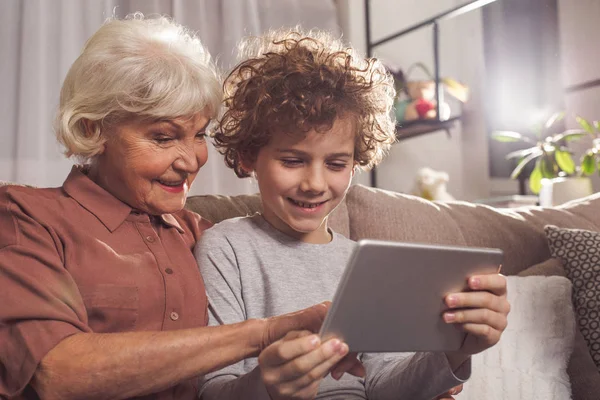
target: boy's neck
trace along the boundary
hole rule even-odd
[[[299,232],[294,230],[289,226],[287,225],[280,227],[270,222],[263,212],[261,215],[265,222],[282,234],[290,238],[304,243],[313,244],[325,244],[330,243],[333,239],[333,233],[329,227],[327,217],[317,231],[308,232]]]

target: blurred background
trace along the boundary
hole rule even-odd
[[[166,14],[197,32],[225,72],[235,62],[236,42],[245,35],[258,34],[267,29],[295,25],[332,31],[360,51],[374,55],[395,71],[403,71],[406,81],[430,80],[437,65],[440,77],[448,77],[468,87],[468,101],[455,101],[449,94],[443,98],[450,110],[450,118],[435,117],[430,121],[407,121],[399,127],[399,139],[382,165],[376,169],[376,183],[371,173],[357,174],[356,182],[405,193],[411,192],[419,172],[425,167],[448,174],[447,190],[456,199],[469,201],[530,192],[529,188],[509,177],[517,162],[505,159],[507,153],[527,146],[521,142],[507,143],[490,139],[495,131],[515,131],[536,141],[537,127],[556,111],[565,111],[565,118],[553,126],[555,132],[582,128],[575,120],[576,114],[592,121],[600,119],[600,57],[595,49],[599,34],[596,26],[600,16],[600,0],[488,0],[483,2],[458,0],[209,0],[2,0],[0,19],[0,116],[3,126],[0,132],[0,180],[43,186],[61,186],[73,162],[64,158],[52,132],[52,119],[57,106],[61,83],[71,63],[75,60],[87,38],[113,13],[120,17],[136,11]],[[251,179],[240,180],[224,164],[221,156],[211,148],[209,162],[201,171],[192,189],[192,194],[239,194],[257,192]],[[438,30],[437,63],[431,23],[376,46],[379,40],[433,18]],[[568,147],[576,163],[590,147],[595,134],[590,133]],[[473,8],[448,17],[434,19],[445,12],[472,4]],[[591,176],[595,190],[600,189],[595,171]],[[430,72],[410,67],[420,63]]]

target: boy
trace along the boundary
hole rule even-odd
[[[254,176],[258,183],[263,206],[263,214],[225,221],[206,231],[196,248],[196,256],[206,283],[212,324],[237,322],[250,318],[262,318],[295,310],[320,301],[331,299],[355,243],[328,228],[327,217],[343,200],[357,167],[370,168],[379,162],[395,138],[395,129],[391,114],[394,92],[392,81],[379,61],[360,57],[327,34],[320,32],[273,31],[259,38],[248,39],[242,46],[245,58],[225,80],[225,111],[214,134],[215,144],[224,155],[226,163],[241,177]],[[317,335],[306,332],[292,332],[263,351],[258,359],[249,359],[204,377],[201,390],[203,399],[250,398],[254,399],[313,398],[374,399],[429,399],[465,381],[470,375],[470,355],[481,351],[496,343],[505,327],[508,310],[505,279],[499,275],[475,277],[469,283],[474,292],[454,294],[445,299],[449,307],[462,309],[443,315],[447,323],[458,322],[469,335],[461,351],[453,354],[434,353],[362,354],[361,359],[366,369],[366,377],[329,375],[330,369],[348,353],[347,345],[336,339],[321,343]]]

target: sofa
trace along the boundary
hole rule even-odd
[[[432,202],[413,196],[357,185],[352,185],[344,202],[330,215],[330,227],[353,240],[365,238],[436,244],[501,248],[504,252],[503,274],[512,282],[513,277],[537,277],[538,281],[551,277],[548,281],[553,284],[567,281],[565,269],[560,259],[552,257],[544,227],[548,225],[564,228],[586,230],[600,233],[600,193],[560,206],[551,208],[529,207],[514,209],[498,209],[483,205],[464,202]],[[573,321],[573,334],[564,367],[573,400],[600,400],[600,374],[580,330]],[[216,223],[228,218],[253,214],[261,210],[260,198],[256,195],[223,196],[213,195],[189,196],[186,204],[187,208]],[[550,398],[539,395],[520,395],[520,398]],[[512,314],[519,311],[520,306],[513,304],[509,322]],[[562,298],[552,305],[571,302]],[[495,398],[513,398],[498,393]],[[552,285],[548,297],[553,297]],[[525,373],[516,369],[517,375]],[[530,390],[537,391],[534,384]]]

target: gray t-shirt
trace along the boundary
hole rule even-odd
[[[257,214],[251,217],[237,218],[224,221],[205,231],[196,247],[195,252],[205,283],[209,301],[209,325],[230,324],[248,319],[274,316],[299,310],[332,298],[355,243],[332,231],[333,240],[326,244],[309,244],[290,237],[274,229],[261,215]],[[387,353],[360,355],[367,371],[365,380],[345,374],[338,382],[328,375],[321,383],[316,399],[430,399],[467,379],[470,374],[469,361],[453,374],[443,353]],[[259,374],[257,358],[250,358],[207,375],[201,379],[200,393],[203,399],[270,399]]]

